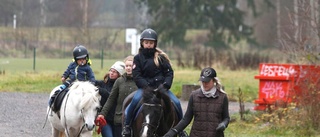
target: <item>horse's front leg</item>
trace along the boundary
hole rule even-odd
[[[74,132],[76,131],[69,129],[68,131],[67,128],[64,132],[66,135],[66,137],[76,137],[77,135],[78,134]]]
[[[60,131],[56,129],[53,127],[52,128],[52,137],[60,137]]]
[[[65,131],[66,137],[78,137],[79,133],[79,130],[78,130],[74,128],[69,128],[67,132],[67,128]]]

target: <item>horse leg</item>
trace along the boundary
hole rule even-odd
[[[65,133],[68,133],[70,134],[66,136],[71,137],[75,137],[79,134],[80,130],[73,128],[69,128],[69,131],[67,132],[66,130]]]
[[[60,132],[59,137],[66,137],[66,134],[65,136],[64,132]]]
[[[52,137],[60,137],[60,134],[59,133],[61,132],[53,127],[52,130]]]

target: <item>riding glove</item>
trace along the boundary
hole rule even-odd
[[[222,123],[224,122],[220,123],[216,129],[218,131],[224,131],[226,127],[224,123]]]
[[[103,118],[99,117],[101,118],[97,118],[95,121],[95,124],[98,126],[100,127],[97,129],[97,134],[100,134],[103,126],[107,125],[107,121]]]
[[[155,90],[165,93],[168,91],[168,88],[165,87],[164,84],[160,84]]]

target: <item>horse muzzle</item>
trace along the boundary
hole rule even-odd
[[[86,128],[90,131],[92,131],[95,127],[95,125],[94,124],[90,125],[89,124],[85,124]]]

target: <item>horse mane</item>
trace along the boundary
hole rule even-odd
[[[85,109],[89,107],[91,103],[95,102],[99,102],[99,101],[101,97],[99,93],[98,92],[98,88],[89,82],[75,81],[71,87],[70,86],[70,91],[73,90],[77,90],[74,92],[80,92],[77,94],[81,94],[82,98],[80,103],[80,107],[81,109]]]
[[[96,96],[92,94],[88,93],[87,94],[86,92],[81,100],[80,104],[80,108],[85,109],[87,109],[90,105],[91,104],[95,102],[98,102],[98,100]]]
[[[164,107],[170,107],[171,105],[171,100],[168,94],[167,95],[167,90],[165,90],[163,86],[158,86],[160,87],[156,89],[148,88],[147,88],[143,90],[143,103],[155,104],[159,104],[164,103]],[[165,109],[165,111],[172,111],[169,109]]]
[[[98,91],[98,88],[88,81],[76,81],[73,83],[72,84],[70,88],[70,90],[79,90],[79,87],[82,91],[87,92]]]
[[[161,97],[159,93],[160,92],[158,92],[155,90],[149,87],[143,90],[143,103],[156,104],[160,104],[161,102]]]

